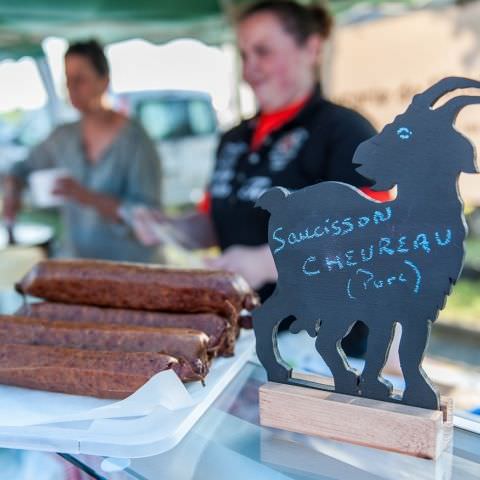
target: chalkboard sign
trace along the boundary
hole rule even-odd
[[[268,239],[279,275],[275,292],[254,314],[254,327],[257,339],[257,352],[270,381],[324,388],[320,385],[303,382],[291,376],[291,371],[280,357],[277,346],[277,326],[286,318],[294,318],[289,330],[294,333],[305,330],[316,339],[315,347],[333,373],[336,392],[434,409],[439,409],[439,399],[421,366],[431,327],[462,269],[466,230],[462,205],[456,188],[460,172],[478,173],[472,143],[452,127],[457,115],[464,106],[480,102],[480,96],[459,95],[437,108],[431,108],[445,93],[461,88],[480,87],[480,81],[450,77],[442,80],[414,98],[406,112],[398,116],[377,135],[359,145],[352,160],[360,173],[375,182],[374,190],[389,190],[396,186],[396,199],[383,203],[373,200],[354,187],[338,182],[324,182],[293,192],[277,187],[263,193],[256,205],[270,212]],[[340,343],[357,321],[363,322],[369,329],[365,366],[361,375],[349,367]],[[402,398],[392,397],[392,385],[381,377],[396,322],[403,326],[399,354],[406,387]]]

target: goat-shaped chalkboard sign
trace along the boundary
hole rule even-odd
[[[460,95],[433,109],[434,103],[451,90],[480,87],[480,82],[453,77],[444,79],[414,97],[411,105],[379,134],[359,145],[352,161],[358,165],[357,171],[374,182],[373,190],[387,190],[397,186],[396,199],[383,203],[373,200],[354,187],[338,182],[324,182],[293,192],[277,187],[269,190],[259,198],[256,205],[270,212],[268,239],[278,272],[278,283],[272,296],[254,312],[254,327],[257,340],[257,354],[271,381],[320,388],[327,387],[295,379],[279,354],[277,344],[277,328],[284,319],[294,317],[289,330],[295,334],[304,329],[316,340],[315,346],[333,374],[335,392],[433,409],[439,409],[439,398],[421,366],[431,327],[458,277],[462,268],[466,230],[462,203],[456,186],[460,172],[477,173],[474,146],[452,126],[460,110],[469,104],[480,103],[480,96]],[[356,321],[362,321],[369,329],[365,366],[361,376],[349,366],[340,344]],[[402,398],[392,397],[392,385],[381,376],[391,343],[394,326],[397,322],[403,326],[399,354],[406,387]]]

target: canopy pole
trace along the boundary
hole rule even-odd
[[[35,63],[40,75],[44,87],[47,94],[47,103],[46,107],[51,123],[53,127],[57,126],[61,121],[60,114],[60,101],[55,89],[52,73],[46,57],[41,57],[39,58],[35,58]]]
[[[231,81],[233,82],[232,89],[232,100],[230,103],[234,111],[235,123],[241,121],[242,117],[242,110],[240,89],[240,85],[242,78],[241,71],[240,56],[238,48],[235,42],[233,42],[232,77]],[[235,6],[232,0],[218,0],[219,5],[228,24],[233,26],[235,14]]]

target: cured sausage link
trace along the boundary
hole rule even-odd
[[[204,332],[209,338],[207,348],[210,356],[222,355],[227,356],[233,355],[235,342],[235,330],[227,319],[213,313],[205,313],[189,314],[157,312],[99,307],[83,305],[67,304],[47,302],[38,302],[23,305],[15,314],[20,316],[68,322],[85,322],[99,324],[112,324],[129,326],[189,328]]]
[[[0,346],[0,383],[41,390],[116,399],[124,398],[133,393],[157,373],[172,368],[184,380],[188,380],[183,373],[183,362],[164,354],[148,352],[137,353],[131,352],[91,351],[59,347],[4,344]]]
[[[50,259],[39,262],[15,287],[21,293],[56,302],[119,308],[189,313],[205,312],[214,312],[235,320],[242,309],[250,310],[258,304],[258,298],[242,277],[231,272],[217,271],[176,269],[152,265],[95,260],[67,259]]]
[[[190,329],[141,327],[136,326],[102,325],[91,323],[76,323],[36,319],[5,315],[0,315],[0,343],[58,346],[91,350],[104,350],[130,352],[158,352],[184,359],[192,367],[192,376],[196,375],[198,379],[203,379],[208,371],[209,358],[207,354],[208,336],[202,332]]]

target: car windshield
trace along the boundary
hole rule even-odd
[[[214,133],[216,129],[215,115],[210,103],[207,99],[197,98],[192,99],[172,98],[160,99],[156,98],[140,100],[136,105],[135,114],[139,119],[150,135],[156,140],[163,140],[176,139],[184,137],[204,135]]]

